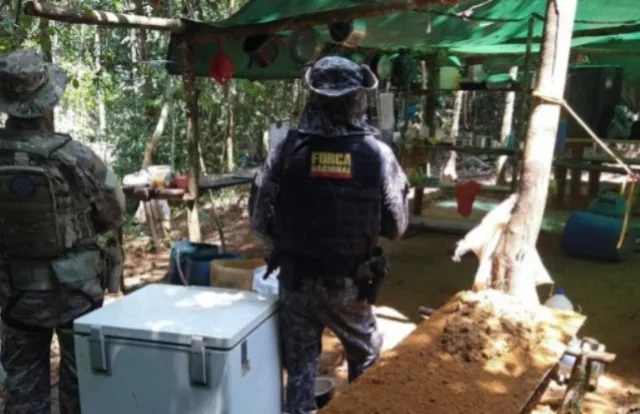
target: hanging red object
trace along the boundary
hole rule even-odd
[[[473,65],[479,65],[483,64],[486,59],[485,56],[476,55],[474,56],[468,56],[465,58],[466,64],[470,66]]]
[[[217,51],[212,55],[210,63],[210,76],[213,78],[219,83],[224,85],[232,79],[235,68],[233,62],[225,52],[221,41],[217,41]]]
[[[455,188],[457,203],[457,210],[460,215],[464,217],[470,216],[472,212],[474,202],[479,191],[482,186],[476,181],[472,180],[466,182],[457,184]]]

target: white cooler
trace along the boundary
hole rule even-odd
[[[277,325],[277,297],[252,292],[226,289],[155,284],[145,287],[111,304],[77,319],[74,324],[77,366],[82,414],[282,414],[282,380]]]

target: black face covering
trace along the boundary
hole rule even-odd
[[[366,123],[366,110],[367,106],[366,93],[362,90],[339,97],[328,97],[311,92],[298,123],[298,130],[304,134],[324,136],[330,137],[334,136],[361,135],[377,134],[377,130]]]

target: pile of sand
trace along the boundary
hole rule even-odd
[[[517,349],[528,351],[543,341],[540,323],[540,309],[524,307],[515,298],[492,291],[481,292],[465,292],[455,310],[448,318],[437,344],[446,352],[464,361],[469,362],[489,361],[503,356]]]

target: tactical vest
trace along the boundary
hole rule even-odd
[[[75,196],[78,191],[74,181],[75,158],[59,155],[62,149],[71,141],[70,137],[57,134],[15,132],[7,130],[0,130],[0,241],[3,251],[9,258],[22,259],[56,259],[87,241],[95,241],[96,235],[91,216],[91,207],[88,200],[84,201]]]
[[[285,159],[275,211],[274,245],[283,253],[339,266],[343,264],[353,266],[363,262],[377,244],[381,218],[382,161],[374,138],[363,136],[337,137],[301,137],[297,135],[289,148],[283,150]]]

